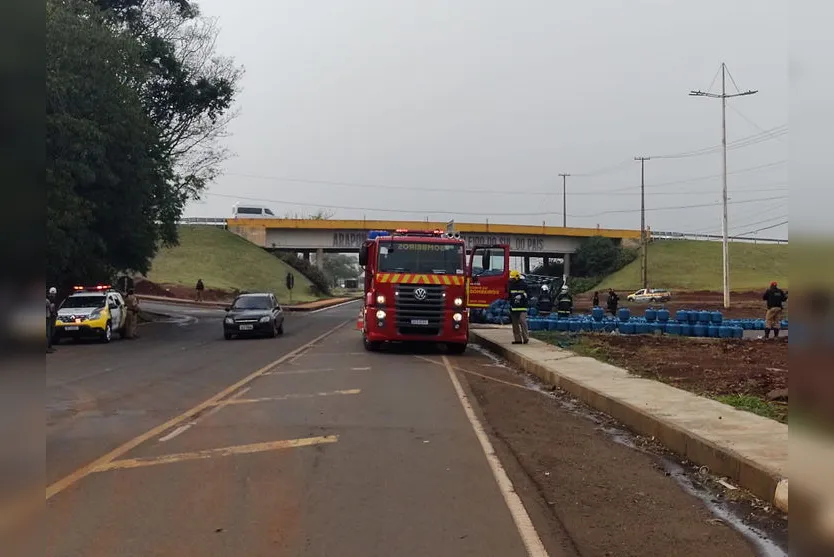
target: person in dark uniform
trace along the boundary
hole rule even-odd
[[[592,302],[592,307],[599,307],[599,302],[600,300],[598,291],[595,291],[593,295]]]
[[[609,311],[610,311],[612,315],[616,316],[619,302],[619,297],[617,293],[613,289],[609,289],[607,300],[607,307]]]
[[[780,326],[783,310],[783,304],[787,301],[788,297],[786,292],[779,288],[777,282],[772,282],[761,298],[766,302],[767,308],[765,322],[764,338],[768,339],[772,330],[775,338],[778,337],[780,332]]]
[[[195,288],[196,292],[196,301],[200,302],[203,301],[203,292],[205,288],[204,284],[201,278],[197,281]]]
[[[567,286],[563,286],[561,289],[557,299],[557,311],[560,317],[567,317],[573,312],[573,298]]]
[[[47,353],[53,353],[55,350],[53,346],[53,339],[55,332],[55,325],[57,317],[57,303],[56,299],[57,295],[57,289],[54,287],[50,287],[46,299],[46,319]]]

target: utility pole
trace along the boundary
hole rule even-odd
[[[724,308],[728,309],[730,305],[729,264],[728,246],[729,242],[728,233],[728,214],[727,161],[726,105],[727,99],[736,97],[752,95],[758,92],[757,90],[739,91],[736,86],[737,94],[726,94],[726,81],[727,71],[726,64],[722,62],[720,69],[721,77],[721,94],[691,90],[689,96],[716,98],[721,99],[722,129],[722,151],[723,155],[722,174],[722,203],[723,207],[722,230],[723,276],[723,288]]]
[[[647,239],[645,219],[645,174],[644,169],[646,161],[652,158],[642,156],[633,158],[641,164],[641,252],[641,280],[643,289],[648,288],[647,269]]]
[[[563,227],[567,228],[566,221],[566,177],[571,175],[567,173],[561,173],[558,175],[562,177],[563,185]]]

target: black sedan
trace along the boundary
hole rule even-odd
[[[249,293],[238,296],[230,307],[226,308],[227,313],[224,319],[224,338],[228,340],[236,336],[267,336],[273,338],[283,333],[284,314],[274,295],[270,293]]]

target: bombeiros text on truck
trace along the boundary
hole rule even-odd
[[[468,264],[466,244],[458,234],[436,230],[414,230],[398,229],[392,233],[388,231],[371,231],[360,249],[360,263],[365,269],[364,296],[358,327],[362,332],[365,349],[376,352],[385,342],[433,342],[445,344],[451,353],[463,353],[469,340],[469,308],[487,308],[493,301],[506,297],[509,274],[509,245],[473,246]]]

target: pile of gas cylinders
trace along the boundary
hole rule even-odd
[[[511,308],[509,301],[501,299],[495,301],[486,309],[474,309],[470,310],[470,321],[474,323],[507,324],[511,322],[510,314]]]
[[[618,332],[622,334],[665,334],[679,336],[723,338],[742,338],[745,330],[764,330],[764,319],[724,319],[721,311],[691,310],[676,310],[673,320],[669,310],[648,308],[643,316],[632,316],[629,308],[619,308],[616,317],[607,315],[603,308],[595,307],[590,314],[563,316],[552,313],[546,317],[539,317],[530,310],[529,327],[533,331],[588,332]],[[780,326],[786,330],[789,324],[785,319]]]

